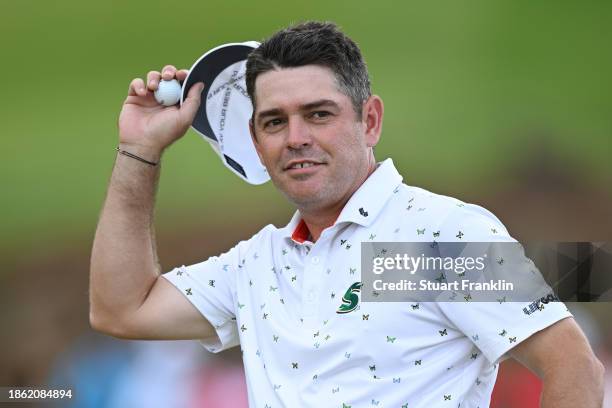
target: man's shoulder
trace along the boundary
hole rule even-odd
[[[398,196],[396,202],[396,211],[405,211],[405,220],[415,220],[427,225],[430,229],[439,230],[443,229],[460,231],[462,227],[466,230],[475,229],[492,229],[501,233],[508,233],[505,227],[498,217],[489,210],[480,205],[466,202],[451,196],[436,193],[420,187],[407,185],[402,183],[398,189]]]
[[[254,248],[260,246],[264,246],[268,243],[277,238],[277,236],[281,230],[272,224],[268,224],[263,227],[249,238],[241,241],[236,246],[241,246],[244,251],[248,248]]]
[[[419,204],[433,206],[433,207],[449,209],[464,203],[464,202],[456,198],[449,196],[433,192],[421,187],[409,185],[404,183],[400,184],[398,192],[401,198],[407,199],[410,204]]]
[[[415,217],[419,215],[423,216],[432,220],[436,219],[438,220],[458,211],[460,209],[465,207],[466,203],[456,198],[449,196],[432,192],[421,187],[412,186],[402,183],[397,190],[397,197],[396,204],[403,208],[408,216]]]
[[[272,224],[268,224],[255,233],[250,237],[239,241],[232,247],[219,255],[210,257],[208,261],[218,262],[222,260],[227,261],[228,259],[232,259],[239,261],[245,258],[250,253],[255,253],[262,250],[262,248],[269,248],[274,235],[274,234],[280,230]]]

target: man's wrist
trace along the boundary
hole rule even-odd
[[[137,156],[149,162],[155,163],[159,163],[161,159],[163,153],[163,149],[156,147],[137,144],[127,143],[119,143],[118,148],[119,150],[124,151]]]

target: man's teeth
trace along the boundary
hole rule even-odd
[[[291,166],[292,169],[296,169],[310,167],[315,165],[314,163],[308,162],[304,162],[302,163],[298,163]]]

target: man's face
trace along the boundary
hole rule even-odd
[[[376,142],[365,134],[366,123],[355,113],[350,98],[339,91],[333,72],[329,68],[313,65],[273,70],[259,75],[256,80],[256,109],[251,129],[258,154],[269,173],[274,184],[295,204],[300,208],[313,210],[326,208],[350,197],[368,175],[371,147]]]

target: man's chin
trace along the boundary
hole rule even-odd
[[[293,184],[283,191],[289,200],[299,207],[304,206],[309,206],[313,203],[320,202],[322,197],[323,192],[322,186],[318,185],[312,185],[309,183],[290,183]]]
[[[282,181],[286,191],[290,191],[298,194],[303,191],[315,192],[322,188],[323,182],[322,177],[318,174],[296,174],[288,175],[287,173]]]
[[[297,206],[308,205],[314,201],[319,201],[323,199],[325,194],[325,188],[326,184],[320,174],[299,175],[301,176],[293,175],[289,176],[286,173],[279,178],[272,177],[272,180],[278,189],[293,203]]]

